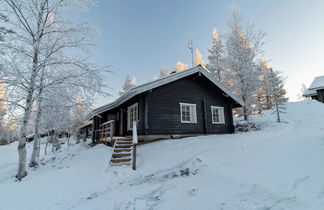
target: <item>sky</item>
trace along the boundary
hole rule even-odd
[[[285,87],[290,101],[296,101],[303,82],[308,87],[315,76],[324,75],[324,2],[320,0],[273,0],[269,1],[263,0],[239,0],[235,1],[217,0],[136,0],[97,0],[96,5],[92,6],[77,17],[80,22],[87,22],[96,27],[98,32],[95,42],[96,46],[92,50],[91,61],[101,65],[111,65],[112,73],[106,75],[109,88],[110,97],[98,97],[96,106],[111,102],[117,98],[122,83],[126,75],[136,76],[137,85],[148,81],[154,76],[158,76],[161,66],[171,70],[178,60],[191,65],[191,55],[187,46],[189,40],[193,40],[194,48],[198,48],[203,55],[203,59],[207,62],[208,50],[211,46],[211,32],[214,27],[222,34],[227,34],[227,22],[230,16],[230,7],[234,4],[241,9],[244,19],[254,24],[256,30],[260,30],[266,33],[264,40],[264,57],[275,70],[280,70],[287,77]]]

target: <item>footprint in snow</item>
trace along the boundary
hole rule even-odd
[[[187,193],[188,196],[196,196],[197,194],[197,189],[193,188],[194,189],[189,190]]]

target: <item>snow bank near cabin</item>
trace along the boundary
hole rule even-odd
[[[75,145],[67,149],[66,144],[59,153],[42,156],[42,166],[34,170],[29,170],[28,176],[21,182],[14,181],[17,160],[16,143],[0,147],[0,209],[73,209],[77,210],[88,209],[210,209],[237,210],[297,210],[302,209],[317,210],[324,209],[324,104],[313,101],[306,101],[295,103],[287,103],[287,113],[282,116],[287,123],[275,124],[275,116],[271,115],[269,111],[253,117],[255,121],[262,122],[265,126],[261,131],[223,135],[214,135],[188,138],[177,140],[161,141],[138,146],[138,171],[133,171],[127,167],[108,167],[108,163],[111,152],[111,148],[101,145],[90,147],[85,144]],[[33,144],[28,144],[29,155]]]

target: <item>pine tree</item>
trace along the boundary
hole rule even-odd
[[[134,76],[132,79],[130,75],[127,75],[125,78],[124,82],[122,86],[122,90],[119,93],[119,95],[123,95],[125,92],[131,88],[136,86],[136,79]]]
[[[213,29],[212,34],[212,47],[209,49],[208,50],[210,54],[208,57],[209,62],[207,65],[207,69],[220,81],[224,83],[225,76],[224,73],[224,54],[225,52],[224,47],[222,42],[222,38],[218,33],[216,29]]]
[[[282,75],[282,73],[278,71],[273,71],[271,68],[269,76],[269,80],[271,85],[271,91],[272,101],[274,105],[275,110],[274,108],[273,114],[277,114],[276,115],[277,122],[281,122],[282,120],[280,115],[281,113],[285,113],[285,104],[288,100],[285,95],[286,95],[286,91],[284,88],[284,83],[285,79]]]
[[[263,110],[267,110],[271,109],[273,105],[271,95],[270,96],[272,86],[271,84],[270,77],[270,73],[272,69],[265,60],[261,60],[261,61],[259,65],[260,78],[259,76],[260,82],[260,87],[258,88],[257,95],[257,104],[258,104],[257,108],[260,113]]]
[[[195,65],[200,65],[206,69],[206,66],[204,60],[202,59],[202,55],[199,50],[198,47],[195,51],[194,60],[194,65],[197,66]]]

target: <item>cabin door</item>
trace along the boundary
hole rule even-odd
[[[123,115],[122,110],[118,111],[117,111],[115,115],[116,115],[115,119],[114,134],[117,136],[122,136],[123,134]]]

